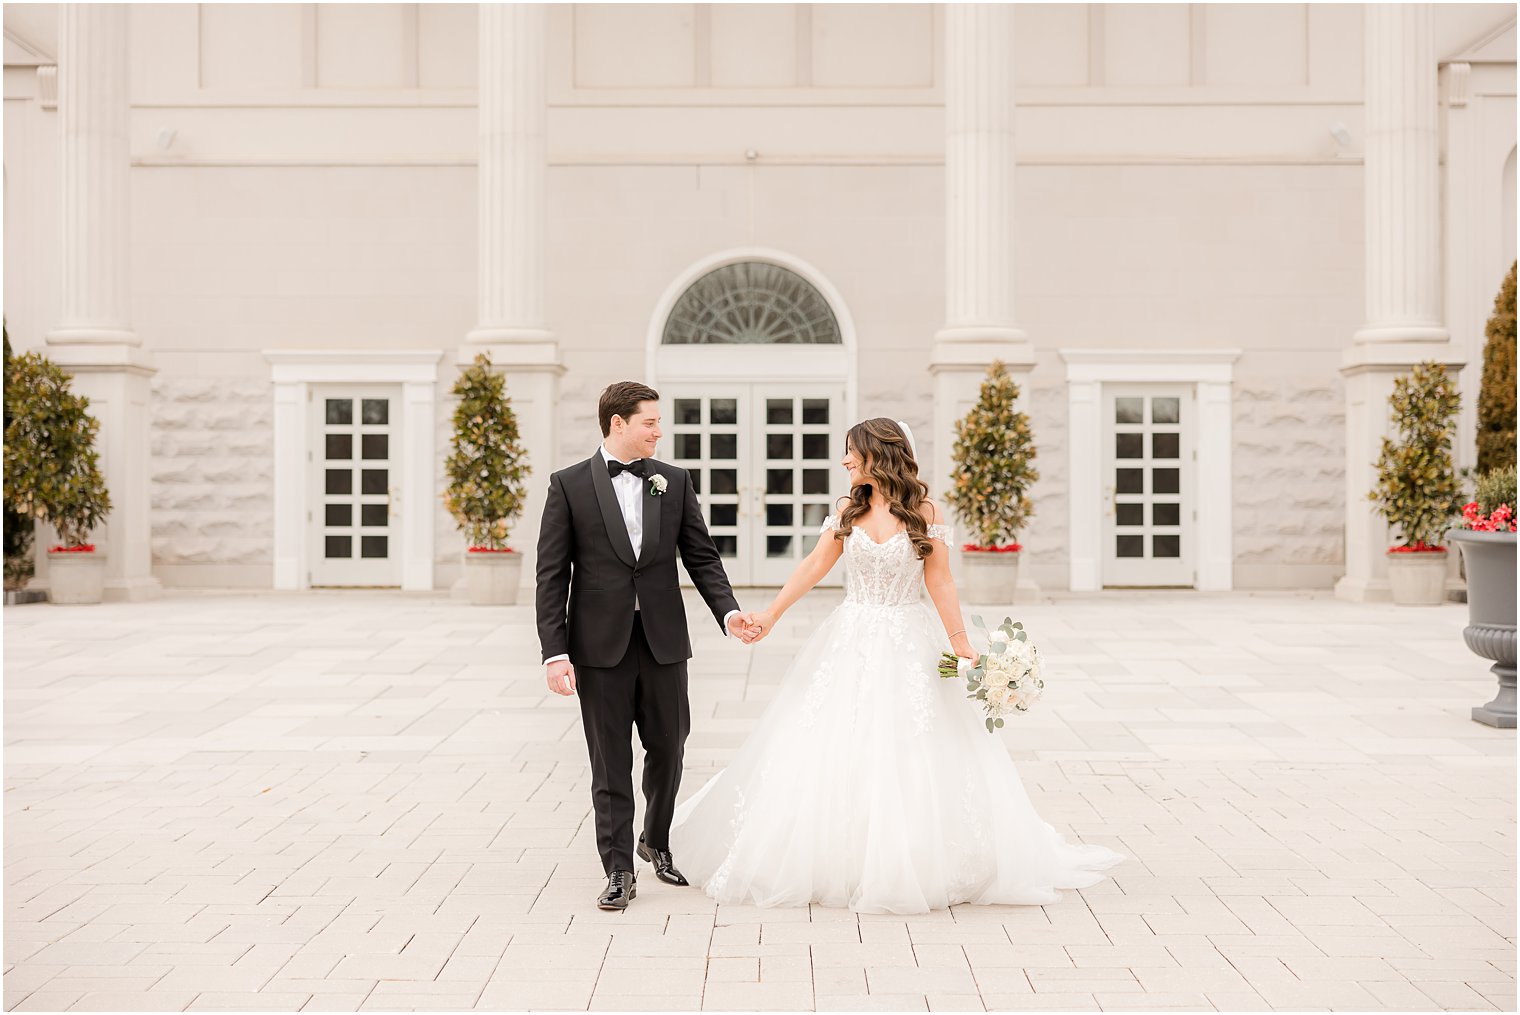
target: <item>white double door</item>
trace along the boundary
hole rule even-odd
[[[1191,587],[1195,585],[1196,400],[1192,385],[1104,384],[1104,452],[1103,585],[1110,587]]]
[[[733,585],[780,586],[814,545],[822,522],[847,490],[847,477],[838,463],[843,455],[845,425],[843,385],[803,382],[771,383],[684,383],[665,386],[662,397],[666,438],[659,456],[691,472],[707,524]],[[821,584],[838,585],[842,579],[838,569]]]
[[[401,586],[401,555],[399,518],[401,406],[401,385],[312,385],[309,400],[308,544],[309,582],[312,586],[395,587]]]

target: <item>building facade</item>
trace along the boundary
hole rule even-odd
[[[1393,378],[1423,358],[1450,364],[1465,396],[1458,464],[1470,464],[1484,320],[1515,251],[1515,15],[1513,5],[719,5],[6,5],[5,313],[15,349],[39,348],[69,369],[96,409],[115,510],[102,532],[113,598],[147,597],[164,587],[454,586],[464,542],[440,503],[455,376],[483,350],[505,371],[535,472],[514,544],[531,552],[547,473],[595,450],[595,396],[610,380],[642,378],[662,391],[666,458],[692,469],[735,584],[779,585],[842,490],[842,434],[855,419],[885,414],[911,423],[930,487],[945,490],[953,426],[994,358],[1017,373],[1039,452],[1024,571],[1038,587],[1335,588],[1348,598],[1385,598],[1384,528],[1366,500]]]

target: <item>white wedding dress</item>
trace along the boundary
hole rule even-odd
[[[797,907],[812,902],[869,913],[918,913],[957,904],[1046,904],[1060,900],[1058,889],[1087,887],[1126,856],[1100,845],[1069,843],[1037,813],[999,736],[1017,733],[1017,716],[998,734],[988,734],[978,704],[967,699],[964,680],[939,678],[936,667],[948,644],[938,616],[923,598],[923,566],[904,531],[879,544],[856,526],[843,547],[846,598],[805,641],[751,735],[729,764],[675,811],[670,844],[682,873],[718,902]],[[950,529],[940,524],[929,528],[935,552],[948,552]],[[838,527],[832,514],[821,531]]]

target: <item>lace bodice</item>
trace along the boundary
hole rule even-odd
[[[901,606],[919,602],[923,588],[923,561],[918,559],[906,531],[899,531],[882,543],[876,543],[860,526],[855,526],[845,541],[844,552],[846,601],[878,606]],[[935,524],[928,527],[928,536],[943,543],[935,552],[947,552],[952,531],[949,525]],[[820,529],[820,533],[839,530],[838,515],[829,514]]]

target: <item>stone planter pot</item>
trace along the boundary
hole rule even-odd
[[[103,602],[106,567],[105,555],[98,551],[63,551],[47,550],[49,598],[52,603],[63,605],[98,604]]]
[[[467,550],[464,555],[467,590],[470,603],[474,605],[513,605],[517,602],[522,570],[522,555],[516,552],[472,552]]]
[[[1018,583],[1021,551],[998,552],[994,551],[961,550],[963,584],[962,597],[967,603],[983,605],[1013,604]]]
[[[1496,660],[1491,669],[1499,682],[1498,694],[1485,705],[1472,708],[1471,717],[1475,721],[1499,728],[1516,728],[1516,623],[1517,537],[1515,533],[1454,530],[1447,537],[1460,546],[1467,572],[1469,624],[1464,630],[1464,639],[1468,647],[1482,658]]]
[[[1392,600],[1395,604],[1410,606],[1439,606],[1445,601],[1444,585],[1447,569],[1448,553],[1444,549],[1437,551],[1395,552],[1390,550],[1386,554]]]

